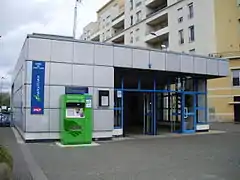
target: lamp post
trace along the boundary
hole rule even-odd
[[[82,2],[82,0],[75,0],[74,14],[74,18],[73,31],[73,37],[75,40],[76,36],[77,22],[77,16],[78,8],[77,10],[78,6],[79,5],[77,4]]]
[[[2,76],[1,79],[1,86],[0,84],[1,88],[0,86],[1,92],[1,102],[0,100],[1,107],[1,111],[2,109],[2,107],[3,103],[2,105],[3,101],[3,80],[6,78]]]

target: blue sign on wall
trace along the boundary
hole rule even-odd
[[[32,64],[32,77],[31,96],[31,114],[44,114],[44,93],[45,75],[45,62],[43,61],[33,61]]]

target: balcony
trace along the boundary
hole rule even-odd
[[[158,41],[165,41],[167,38],[168,40],[169,28],[168,26],[165,27],[160,29],[155,31],[156,32],[147,32],[147,34],[145,38],[145,42],[150,43],[156,43]]]
[[[168,14],[166,10],[161,11],[163,10],[159,11],[158,11],[150,16],[149,17],[146,21],[147,24],[150,25],[155,25],[163,21],[168,21]]]
[[[124,44],[124,33],[121,33],[121,34],[113,38],[112,37],[112,42],[115,44]]]
[[[151,8],[160,7],[164,5],[165,6],[167,6],[167,0],[146,0],[145,3],[146,7]]]
[[[122,27],[124,27],[124,20],[125,16],[123,11],[122,13],[117,16],[117,17],[112,20],[112,27],[116,29],[118,29]]]
[[[95,41],[99,42],[100,40],[100,32],[98,31],[99,32],[95,32],[95,33],[91,35],[90,39],[91,41]]]

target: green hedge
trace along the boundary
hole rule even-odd
[[[13,168],[13,160],[11,155],[6,148],[1,145],[0,146],[0,163],[4,163],[8,164],[8,165],[12,171]]]

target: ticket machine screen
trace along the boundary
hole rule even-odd
[[[66,118],[85,118],[85,103],[66,103]]]

